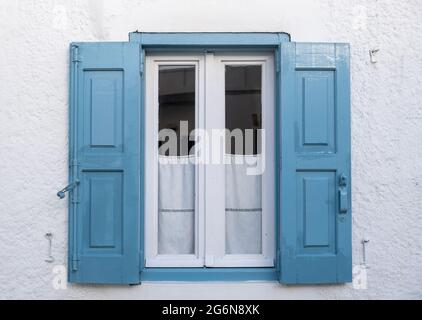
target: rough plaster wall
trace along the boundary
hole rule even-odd
[[[0,298],[265,298],[422,298],[422,36],[422,3],[418,1],[369,1],[323,0],[319,1],[207,0],[198,1],[150,0],[91,1],[73,0],[8,0],[0,3],[0,147]],[[54,193],[67,182],[68,86],[68,46],[70,41],[126,41],[128,32],[136,29],[147,31],[284,31],[291,33],[293,41],[335,41],[351,43],[352,104],[353,228],[354,264],[360,264],[362,255],[360,242],[363,237],[370,239],[367,252],[368,269],[368,290],[355,290],[351,284],[336,286],[317,286],[289,288],[273,283],[151,283],[130,287],[102,287],[69,285],[65,291],[52,289],[53,266],[66,263],[67,213],[66,201],[59,201]],[[56,259],[54,264],[45,263],[47,244],[44,234],[48,231],[54,232],[53,253]],[[368,49],[379,48],[379,62],[375,66],[369,62]]]

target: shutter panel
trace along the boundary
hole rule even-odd
[[[281,269],[280,282],[287,284],[330,283],[351,282],[352,268],[351,247],[350,138],[350,92],[349,69],[349,45],[342,44],[281,43],[281,111],[280,115],[281,129],[281,173],[280,180],[281,186],[280,205],[281,209],[280,262]]]
[[[74,188],[70,198],[69,231],[69,281],[77,283],[128,284],[139,283],[140,243],[140,100],[141,91],[139,67],[140,63],[140,51],[139,44],[131,43],[80,43],[71,45],[71,95],[70,152],[70,181],[79,180],[79,184]]]

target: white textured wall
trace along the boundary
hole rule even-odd
[[[0,6],[0,274],[0,298],[275,298],[422,298],[422,1],[371,1],[323,0],[319,1],[211,0],[123,0],[117,1],[83,0],[2,0]],[[65,263],[67,239],[67,202],[57,200],[56,190],[67,183],[68,85],[68,46],[70,41],[126,41],[128,32],[136,29],[147,31],[285,31],[291,33],[293,41],[338,41],[351,43],[352,104],[353,228],[354,264],[360,263],[362,254],[360,242],[363,237],[371,239],[367,249],[368,272],[368,290],[355,290],[352,285],[288,288],[275,283],[145,283],[140,286],[124,287],[106,287],[68,286],[66,290],[55,290],[52,285],[52,266]],[[44,234],[48,231],[54,232],[53,253],[57,261],[53,265],[45,263],[47,244]],[[379,62],[374,66],[369,61],[368,50],[372,48],[379,48]]]

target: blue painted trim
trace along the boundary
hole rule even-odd
[[[75,92],[76,87],[75,84],[75,80],[77,76],[74,58],[75,52],[74,54],[75,47],[73,43],[71,43],[69,53],[70,68],[69,79],[69,122],[68,151],[69,154],[68,159],[68,166],[69,170],[68,177],[68,181],[73,181],[74,175],[72,168],[72,164],[74,155],[74,138],[75,130],[74,132],[75,118],[75,103],[76,99]],[[68,239],[69,237],[68,246],[68,259],[67,257],[68,266],[72,266],[73,262],[73,255],[75,246],[73,233],[75,224],[73,220],[74,214],[74,205],[72,201],[71,202],[72,197],[70,195],[68,198]],[[70,272],[68,272],[68,281],[70,281]]]
[[[279,59],[281,42],[290,42],[290,35],[286,33],[152,33],[134,32],[129,34],[129,42],[138,42],[140,46],[142,63],[145,63],[145,51],[188,51],[221,50],[230,49],[230,51],[261,50],[273,51],[276,59]],[[140,267],[140,275],[141,281],[265,281],[277,281],[279,277],[279,257],[276,255],[276,268],[144,268],[144,240],[141,236]],[[276,99],[276,112],[279,112],[279,96],[280,80],[279,73],[276,73],[275,89]],[[275,229],[278,238],[279,205],[278,199],[276,199],[276,220]],[[141,155],[144,149],[144,136],[143,128],[141,128]],[[142,76],[141,83],[142,97],[144,97],[145,80]],[[279,169],[279,161],[278,150],[276,150],[276,169]],[[145,229],[143,213],[141,214],[141,230]],[[141,185],[145,185],[144,176],[142,171],[141,176]],[[144,98],[141,102],[141,110],[145,109]],[[141,195],[141,209],[144,203],[143,195]],[[141,123],[144,122],[143,113],[141,113]],[[280,129],[276,118],[276,130]],[[144,168],[144,162],[141,158],[141,167]],[[277,244],[280,242],[277,237]],[[277,139],[280,134],[276,134]],[[141,66],[140,71],[143,71]],[[277,179],[278,186],[278,174]]]
[[[165,52],[174,53],[185,53],[202,54],[205,52],[222,52],[226,53],[228,52],[232,53],[237,52],[244,52],[248,53],[255,52],[269,52],[269,53],[273,52],[276,47],[269,47],[263,46],[265,47],[256,46],[234,47],[229,46],[225,47],[206,47],[184,46],[174,46],[172,47],[146,47],[145,49],[147,53],[152,53],[157,52],[161,53]]]
[[[278,281],[277,271],[273,268],[145,268],[141,274],[141,281],[195,281],[193,282],[202,281]]]
[[[280,135],[281,130],[279,118],[281,114],[280,106],[281,98],[280,92],[281,84],[281,42],[277,48],[274,52],[275,70],[275,87],[274,91],[275,95],[275,115],[274,119],[275,123],[275,160],[275,181],[275,210],[275,239],[276,243],[275,250],[276,248],[275,257],[275,265],[278,278],[280,277],[280,272],[281,268],[280,263],[280,254],[281,250],[280,245],[281,241],[280,232],[280,222],[281,206],[279,197],[276,195],[280,194],[280,182],[281,158],[280,142],[281,133]]]
[[[159,48],[180,46],[187,47],[200,47],[204,48],[213,47],[246,47],[250,46],[269,47],[277,47],[282,42],[290,42],[290,34],[279,32],[255,32],[251,33],[239,32],[189,32],[181,33],[177,32],[173,33],[133,32],[129,34],[129,42],[140,42],[144,48],[157,47],[161,47]]]
[[[144,256],[144,234],[145,226],[144,228],[145,208],[145,191],[146,187],[144,170],[145,166],[145,124],[145,103],[145,51],[141,44],[139,45],[140,55],[140,65],[139,65],[141,93],[140,94],[141,98],[140,105],[140,147],[140,187],[141,185],[140,192],[140,237],[139,268],[141,276],[144,268],[145,259]]]

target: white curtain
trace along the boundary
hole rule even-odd
[[[173,157],[159,156],[159,171],[158,232],[158,254],[194,254],[195,242],[194,244],[195,224],[195,165],[190,162],[188,156]]]
[[[158,254],[193,254],[195,246],[194,240],[195,228],[195,165],[190,162],[188,157],[170,157],[160,156],[159,167],[159,175],[158,250]],[[248,175],[246,170],[251,164],[258,161],[257,156],[243,156],[227,155],[225,168],[226,174],[225,186],[226,190],[225,234],[226,238],[226,254],[260,254],[262,250],[262,191],[262,175]]]
[[[261,189],[262,183],[262,175],[247,175],[247,168],[250,168],[250,164],[257,163],[259,156],[254,156],[226,155],[226,180],[225,184],[226,200],[226,254],[260,254],[262,251],[262,195]]]

